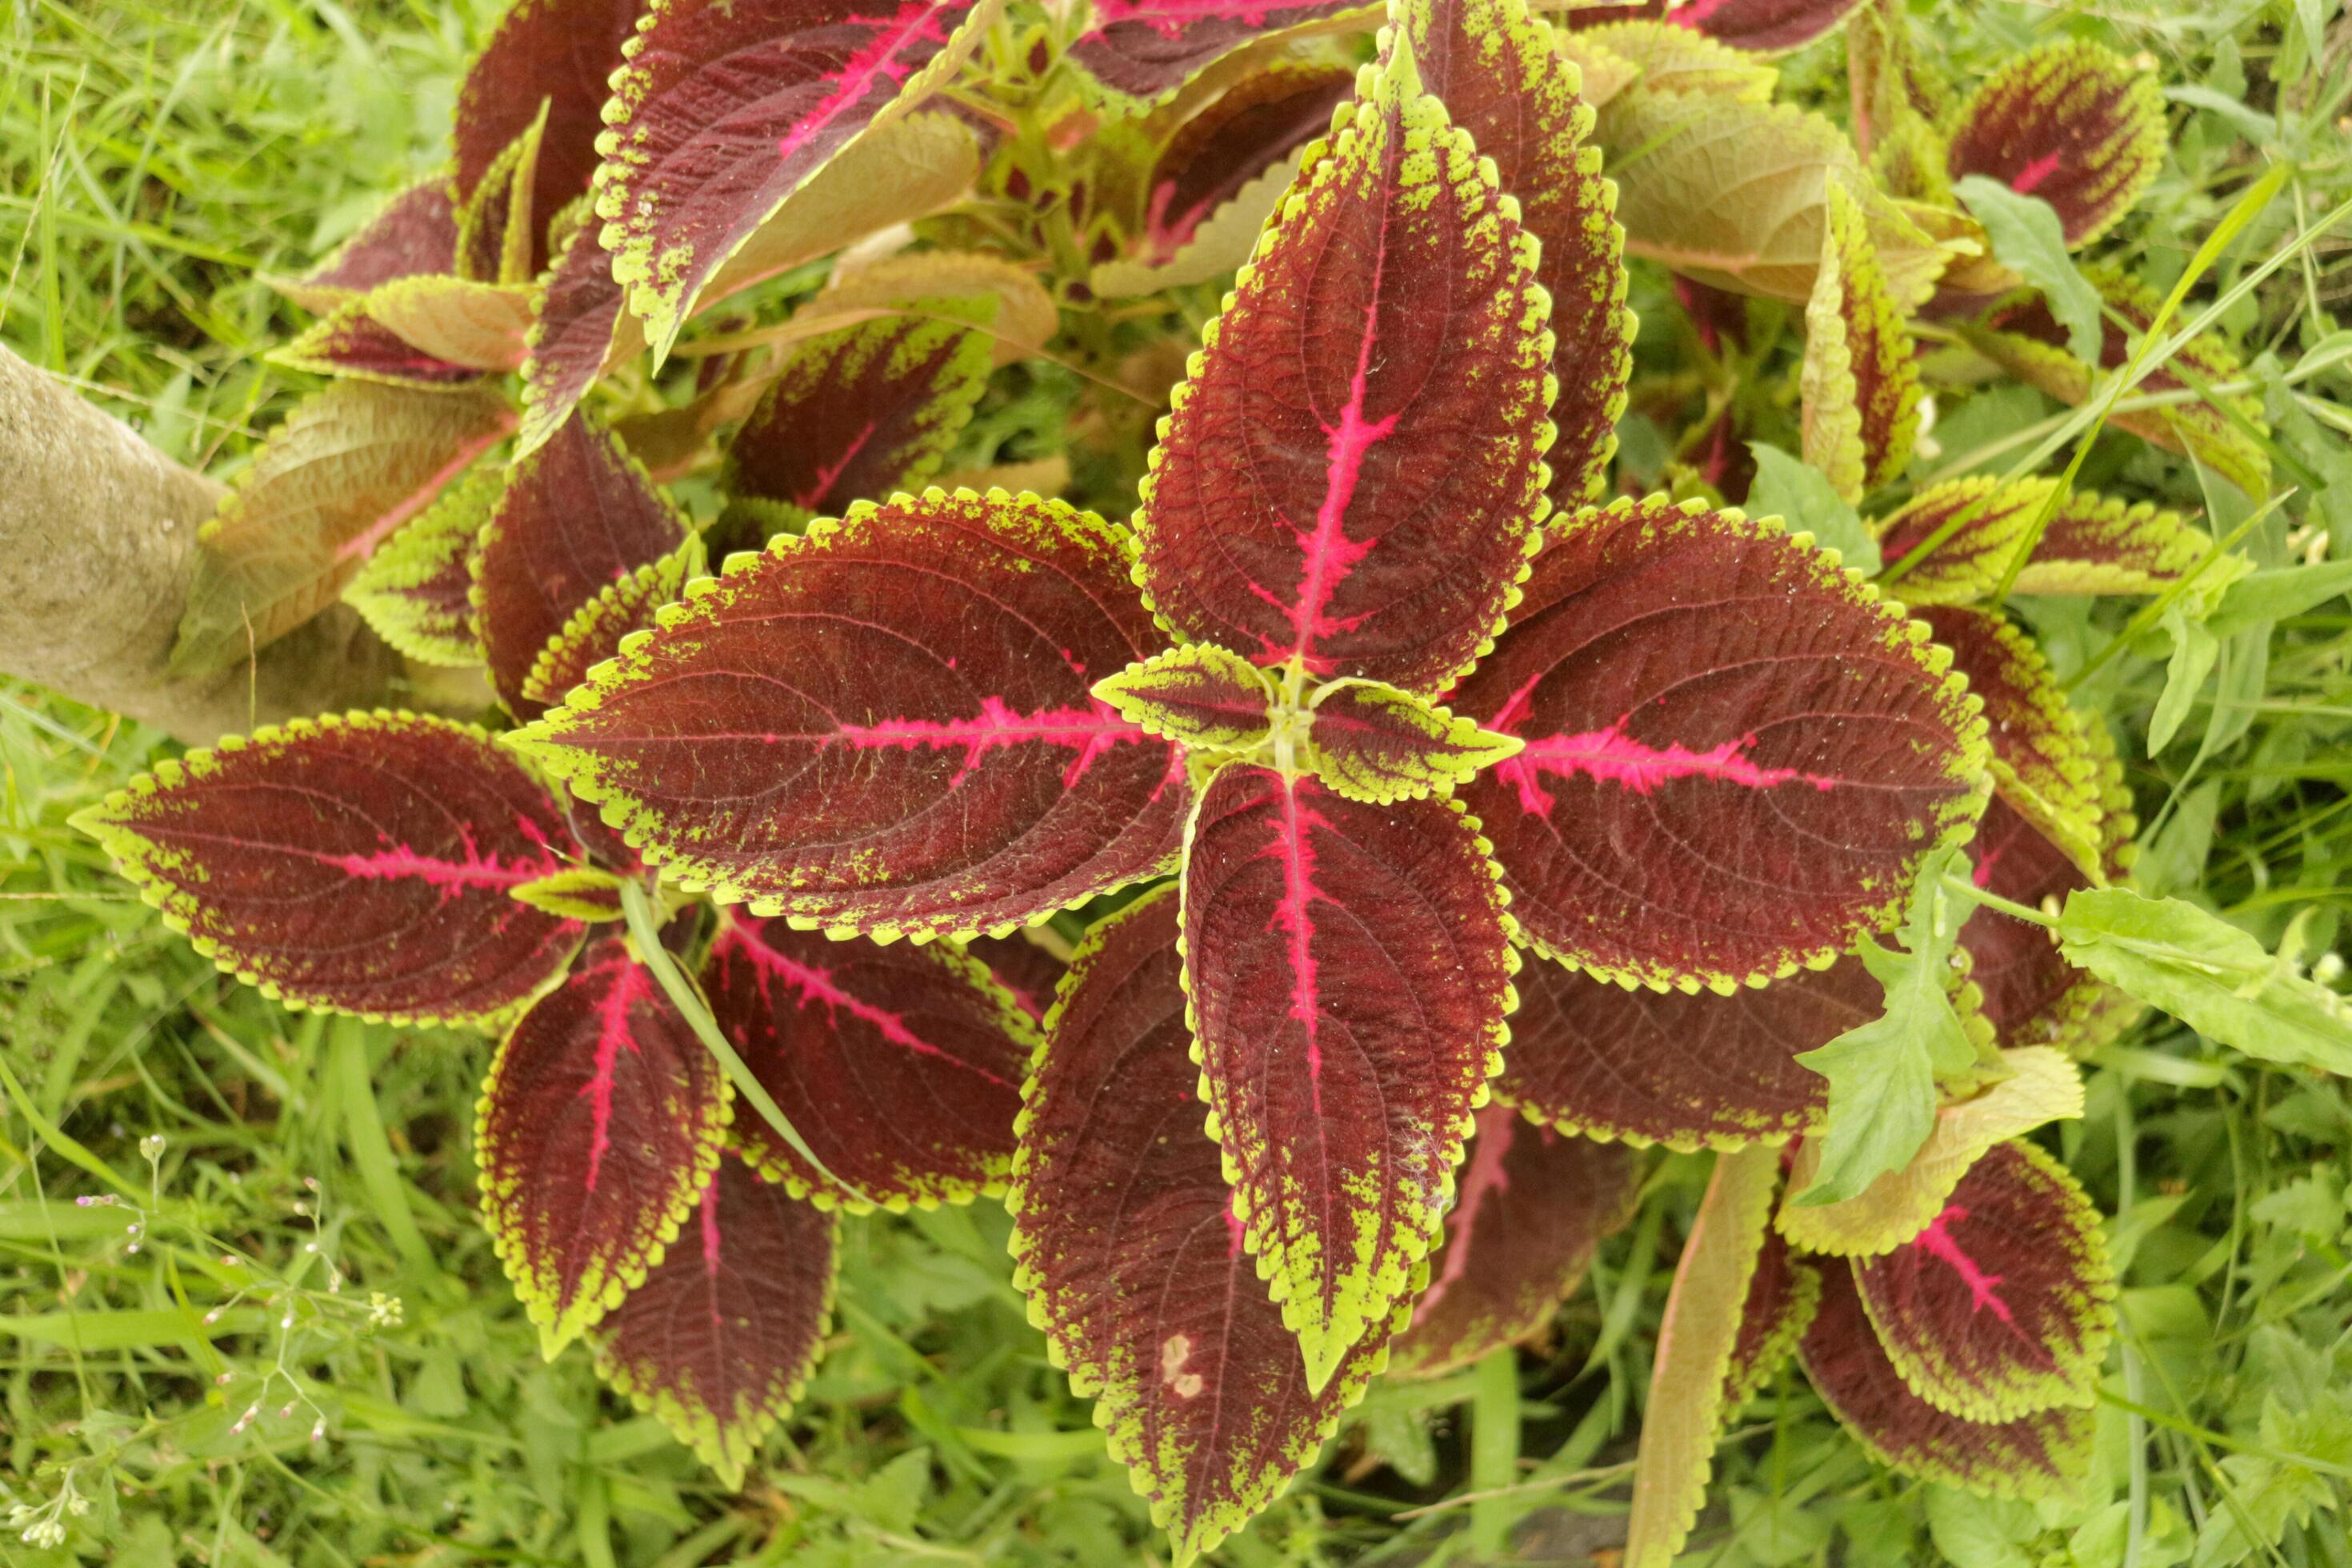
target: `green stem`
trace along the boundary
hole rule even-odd
[[[1965,878],[1948,872],[1944,879],[1945,887],[1970,902],[1995,910],[2017,919],[2054,931],[2058,922],[2054,918],[2038,910],[1990,893]]]
[[[632,879],[622,884],[622,901],[627,927],[642,963],[741,1095],[781,1138],[825,1183],[860,1204],[873,1205],[873,1199],[830,1171],[816,1155],[718,1026],[706,1000],[682,972],[659,938],[658,927],[648,894],[642,884]]]

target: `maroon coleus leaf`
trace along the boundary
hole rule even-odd
[[[707,561],[701,536],[689,534],[680,547],[607,584],[578,608],[541,648],[520,685],[525,701],[551,706],[561,703],[572,689],[585,682],[593,667],[617,656],[622,641],[633,632],[651,628],[661,606],[683,597],[687,582],[702,574]]]
[[[457,243],[457,217],[447,176],[436,174],[394,196],[373,218],[323,262],[299,279],[268,279],[273,287],[307,310],[323,315],[387,282],[413,276],[450,273]]]
[[[1994,789],[2007,804],[2086,870],[2104,877],[2104,771],[2089,733],[2093,721],[2073,710],[2048,664],[2029,635],[1997,613],[1962,606],[1927,606],[1916,613],[1932,627],[1937,642],[1953,652],[1956,667],[1986,707]]]
[[[1847,955],[1824,970],[1801,970],[1759,989],[1743,986],[1728,994],[1631,989],[1547,960],[1527,965],[1517,981],[1521,1007],[1512,1018],[1512,1043],[1495,1092],[1538,1121],[1590,1135],[1691,1149],[1780,1142],[1818,1128],[1826,1106],[1826,1079],[1795,1059],[1885,1012],[1883,990],[1858,959]]]
[[[965,950],[987,967],[992,975],[1033,1022],[1043,1023],[1053,1003],[1059,982],[1068,965],[1029,932],[1016,932],[1003,937],[979,936],[965,943]]]
[[[634,34],[642,0],[517,0],[505,13],[460,87],[455,122],[456,183],[461,197],[473,195],[508,147],[546,113],[529,206],[542,235],[533,245],[530,272],[541,270],[550,258],[542,233],[549,220],[588,189],[598,164],[597,145],[611,74],[622,64],[623,46]]]
[[[1280,1494],[1385,1363],[1388,1339],[1405,1313],[1386,1313],[1347,1354],[1319,1394],[1310,1389],[1297,1342],[1255,1274],[1215,1143],[1203,1129],[1180,977],[1178,901],[1172,889],[1157,891],[1091,929],[1073,963],[1046,1044],[1024,1090],[1020,1141],[1007,1205],[1013,1215],[1016,1282],[1076,1394],[1097,1400],[1096,1421],[1184,1562],[1208,1551]]]
[[[879,500],[921,484],[935,475],[987,385],[993,345],[987,334],[950,321],[911,315],[886,317],[820,335],[800,347],[740,428],[730,448],[724,487],[730,496],[782,502],[805,516],[837,516],[855,500]]]
[[[614,80],[596,188],[604,245],[657,355],[665,355],[706,285],[783,203],[856,139],[905,110],[955,69],[996,11],[995,0],[808,0],[793,5],[691,4],[687,0],[652,0]]]
[[[1205,220],[1253,182],[1287,160],[1290,154],[1329,129],[1337,108],[1351,95],[1355,72],[1343,67],[1279,60],[1234,84],[1178,129],[1160,153],[1146,181],[1145,209],[1138,240],[1143,258],[1159,263],[1171,259],[1194,237]]]
[[[173,925],[222,968],[283,1003],[400,1022],[478,1023],[502,1020],[562,971],[581,941],[581,925],[527,908],[511,892],[572,863],[578,853],[561,810],[535,781],[476,728],[411,714],[359,714],[290,721],[164,763],[76,817]]]
[[[1311,0],[1305,4],[1265,5],[1226,0],[1093,0],[1089,26],[1065,52],[1112,95],[1150,101],[1171,92],[1218,58],[1253,41],[1281,32],[1373,26],[1379,12],[1362,0]]]
[[[610,363],[640,353],[644,343],[635,321],[625,312],[625,289],[612,276],[611,258],[598,242],[597,225],[590,214],[562,243],[539,291],[522,372],[524,409],[516,446],[518,456],[529,456],[561,429]]]
[[[1494,845],[1520,927],[1538,949],[1621,982],[1727,985],[1823,961],[1895,912],[1918,863],[1941,843],[1966,833],[1983,798],[1984,721],[1926,630],[1774,524],[1655,498],[1581,514],[1538,561],[1507,633],[1449,703],[1490,731],[1524,740],[1524,749],[1463,786],[1463,797]]]
[[[1491,169],[1413,77],[1411,52],[1400,51],[1369,83],[1370,94],[1297,182],[1176,395],[1136,513],[1143,585],[1159,613],[1181,634],[1317,677],[1358,675],[1426,692],[1444,688],[1489,644],[1539,521],[1550,343],[1532,272],[1535,242],[1513,222]]]
[[[1182,887],[1186,967],[1212,1131],[1223,1146],[1244,1237],[1306,1355],[1310,1387],[1321,1389],[1356,1343],[1386,1319],[1436,1239],[1472,1114],[1499,1061],[1516,967],[1494,874],[1475,828],[1453,801],[1423,798],[1381,806],[1349,800],[1311,779],[1234,762],[1209,782],[1188,832]]]
[[[1599,500],[1616,444],[1615,426],[1624,408],[1635,320],[1625,304],[1624,234],[1615,218],[1615,188],[1601,176],[1601,155],[1591,141],[1593,115],[1580,94],[1578,72],[1559,55],[1551,29],[1520,0],[1419,0],[1396,13],[1429,89],[1498,171],[1501,188],[1517,201],[1522,226],[1540,244],[1536,280],[1550,294],[1556,440],[1549,451],[1550,500],[1563,510]]]
[[[2069,246],[2084,247],[2109,230],[2136,203],[2162,166],[2168,144],[2163,101],[2156,78],[2095,42],[2063,38],[2011,57],[1989,76],[1958,112],[1950,130],[1947,167],[1954,180],[1971,174],[1990,176],[2054,207]]]
[[[677,1238],[646,1277],[599,1324],[594,1333],[597,1371],[638,1408],[653,1415],[716,1471],[725,1487],[739,1488],[764,1437],[788,1413],[822,1353],[837,1263],[837,1220],[762,1180],[740,1159],[722,1158]]]
[[[1091,684],[1163,645],[1131,586],[1118,531],[1056,501],[935,489],[772,541],[764,555],[738,555],[569,701],[523,733],[521,744],[617,825],[677,884],[809,926],[921,936],[1008,928],[1171,866],[1192,796],[1180,750],[1129,725],[1088,693]]]
[[[2047,501],[2055,481],[2038,478],[2004,481],[1979,477],[1929,486],[1879,525],[1882,557],[1892,566],[1925,547],[1918,562],[1892,583],[1893,591],[1913,604],[1961,604],[1986,598],[1997,587]],[[2082,490],[2072,490],[2057,504],[2012,586],[2017,593],[2054,595],[2129,595],[2159,593],[2197,566],[2211,549],[2212,540],[2176,512]]]
[[[494,158],[458,208],[459,231],[454,268],[460,279],[500,284],[523,284],[534,278],[544,262],[542,237],[551,215],[534,209],[532,195],[546,127],[545,108]]]
[[[1774,54],[1798,48],[1843,24],[1863,0],[1689,0],[1665,15],[1668,22],[1706,34],[1739,48]]]
[[[719,1066],[621,937],[592,943],[563,984],[539,1000],[507,1036],[491,1065],[478,1114],[477,1152],[485,1215],[499,1254],[549,1356],[616,1307],[671,1244],[717,1166],[733,1094]]]
[[[1748,1285],[1728,1367],[1722,1407],[1727,1415],[1762,1390],[1794,1352],[1819,1307],[1821,1287],[1818,1268],[1797,1258],[1780,1233],[1767,1226]]]
[[[740,914],[730,919],[714,943],[701,980],[719,1025],[836,1183],[824,1179],[761,1121],[746,1116],[738,1122],[735,1139],[762,1173],[823,1206],[906,1208],[963,1201],[996,1187],[1010,1163],[1021,1076],[1034,1041],[1026,1017],[980,962],[950,945],[840,942]]]
[[[1912,1391],[1889,1358],[1864,1307],[1852,1268],[1832,1259],[1820,1268],[1820,1306],[1799,1347],[1802,1363],[1819,1395],[1870,1455],[1899,1471],[1992,1495],[2032,1498],[2072,1489],[2090,1464],[2094,1423],[2092,1411],[2074,1405],[2053,1406],[2003,1422],[1979,1423],[1939,1410]]]
[[[611,585],[677,550],[691,533],[690,524],[612,433],[577,413],[545,445],[514,464],[477,552],[472,595],[478,632],[494,689],[511,711],[527,720],[542,711],[542,704],[525,695],[525,684],[542,651],[579,609]]]
[[[1496,1101],[1481,1109],[1459,1180],[1457,1202],[1446,1219],[1444,1242],[1429,1261],[1430,1283],[1413,1308],[1410,1327],[1391,1344],[1391,1371],[1405,1376],[1433,1376],[1467,1365],[1496,1349],[1526,1341],[1545,1330],[1559,1307],[1581,1281],[1601,1241],[1622,1223],[1634,1195],[1637,1163],[1631,1151],[1526,1122],[1508,1108]]]
[[[1916,1238],[1888,1253],[1853,1264],[1853,1279],[1882,1347],[1913,1393],[1940,1410],[1980,1423],[2010,1420],[2057,1405],[2089,1405],[2113,1329],[2116,1284],[2095,1209],[2065,1169],[2037,1146],[2014,1139],[1995,1145],[1969,1171],[1937,1216]]]

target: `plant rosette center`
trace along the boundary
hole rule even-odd
[[[1378,804],[1450,793],[1454,785],[1523,749],[1520,738],[1488,732],[1434,702],[1377,680],[1349,677],[1309,686],[1310,675],[1297,657],[1266,669],[1212,643],[1193,643],[1135,663],[1094,686],[1094,694],[1139,728],[1183,746],[1205,764],[1241,762],[1267,768],[1291,782],[1310,775],[1345,797]]]

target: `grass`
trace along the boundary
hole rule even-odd
[[[65,1505],[72,1542],[47,1554],[0,1536],[0,1560],[233,1564],[1113,1563],[1162,1550],[1011,1289],[1002,1211],[988,1205],[849,1228],[834,1345],[795,1421],[739,1497],[597,1383],[578,1350],[544,1364],[473,1213],[472,1110],[485,1056],[477,1040],[287,1015],[215,973],[122,889],[64,817],[145,764],[160,739],[48,695],[0,685],[0,1504]],[[1877,1470],[1791,1373],[1741,1417],[1692,1553],[1699,1563],[2352,1563],[2343,1504],[2352,1471],[2347,1200],[2352,1112],[2338,1081],[2262,1068],[2157,1020],[2095,1059],[2087,1116],[2058,1145],[2108,1214],[2126,1284],[2121,1349],[2109,1363],[2095,1506],[1980,1504]],[[299,323],[251,274],[292,269],[439,159],[456,79],[496,0],[18,1],[0,32],[0,334],[192,463],[234,462],[302,388],[259,357]],[[2292,169],[2284,194],[2224,255],[2192,311],[2282,247],[2308,244],[2222,317],[2271,405],[2274,464],[2301,489],[2248,534],[2263,563],[2352,551],[2352,355],[2337,324],[2352,286],[2352,231],[2313,229],[2352,189],[2352,73],[2336,0],[2113,0],[2105,5],[1938,7],[1963,58],[1988,62],[2058,26],[2090,27],[2154,59],[2178,106],[2175,156],[2131,228],[2130,261],[2165,288],[2267,159]],[[1408,1563],[1423,1554],[1604,1544],[1622,1502],[1660,1300],[1705,1171],[1700,1161],[1656,1163],[1646,1204],[1541,1347],[1432,1384],[1377,1386],[1317,1471],[1223,1554],[1230,1563]],[[2335,949],[2352,898],[2352,616],[2341,599],[2228,646],[2175,743],[2151,760],[2142,741],[2167,676],[2161,657],[2113,659],[2075,691],[2116,724],[2148,831],[2144,881],[2211,903],[2275,944],[2301,914],[2307,952]],[[1932,467],[2007,462],[2059,418],[2036,395],[1994,393],[1948,410]],[[2095,445],[2083,481],[2238,521],[2246,503],[2128,437]],[[2098,641],[2080,605],[2024,602],[2063,675],[2082,668]],[[1829,69],[1819,50],[1790,63],[1800,86]]]

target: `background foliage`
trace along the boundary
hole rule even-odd
[[[580,1354],[544,1365],[474,1214],[470,1135],[478,1054],[428,1036],[285,1013],[215,972],[140,906],[64,817],[138,769],[158,738],[47,696],[0,684],[0,1505],[50,1510],[71,1532],[53,1552],[0,1536],[0,1560],[244,1564],[497,1562],[657,1564],[921,1562],[1088,1563],[1145,1560],[1160,1542],[1022,1312],[992,1204],[850,1228],[835,1342],[796,1419],[740,1498],[597,1384]],[[2341,1081],[2260,1068],[2159,1017],[2093,1059],[2089,1116],[2063,1129],[2063,1153],[2113,1221],[2124,1313],[2102,1413],[2102,1472],[2091,1506],[1989,1504],[1878,1473],[1789,1377],[1727,1441],[1695,1563],[2352,1563],[2342,1507],[2352,1471],[2347,1103]],[[259,357],[301,324],[253,275],[298,269],[443,156],[456,78],[497,0],[15,0],[0,28],[0,337],[85,388],[180,459],[230,466],[304,387]],[[1436,1384],[1378,1387],[1313,1474],[1222,1555],[1234,1563],[1426,1561],[1431,1553],[1578,1563],[1615,1538],[1660,1303],[1705,1167],[1667,1159],[1549,1343]],[[2265,663],[2227,654],[2169,749],[2145,757],[2164,664],[2118,659],[2080,689],[2117,726],[2149,838],[2143,885],[2206,900],[2275,945],[2292,910],[2316,908],[2318,947],[2335,944],[2352,848],[2352,621],[2340,599],[2281,626]],[[2294,170],[2283,195],[2227,255],[2207,293],[2352,196],[2352,25],[2336,0],[1914,5],[1965,67],[2068,31],[2143,55],[2167,86],[2174,153],[2127,232],[2142,276],[2168,287],[2263,154]],[[2227,321],[2269,405],[2275,465],[2317,490],[2254,530],[2259,559],[2352,552],[2351,228],[2322,235]],[[2056,406],[2012,387],[1963,401],[1935,428],[1922,479],[2000,465]],[[2220,532],[2243,515],[2181,461],[2116,437],[2094,452],[2082,482],[2210,510]],[[1675,372],[1674,310],[1662,274],[1636,270],[1645,376]],[[1793,98],[1836,82],[1833,40],[1784,63]],[[1625,468],[1654,475],[1677,436],[1633,419]],[[2063,677],[2080,660],[2061,622],[2038,626]],[[1001,433],[1037,416],[1003,405],[976,423]]]

